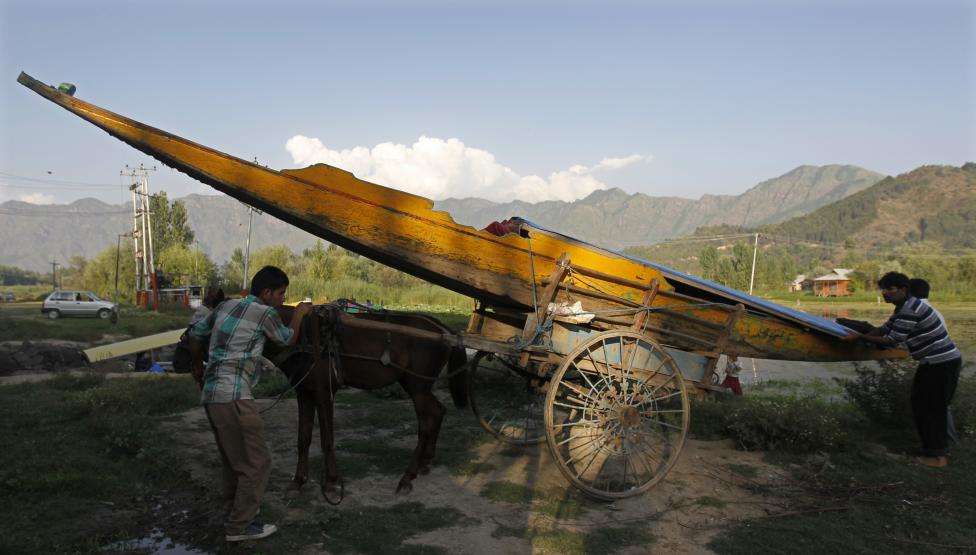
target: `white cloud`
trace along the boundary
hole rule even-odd
[[[365,180],[393,187],[436,200],[452,197],[477,197],[503,202],[519,199],[528,202],[551,200],[573,201],[608,186],[591,174],[597,171],[620,169],[650,157],[635,155],[620,158],[605,158],[595,166],[574,165],[567,169],[554,172],[546,178],[533,175],[523,176],[498,162],[493,154],[484,150],[467,146],[457,138],[444,139],[422,136],[412,145],[381,143],[371,148],[359,146],[350,149],[331,150],[318,139],[296,134],[285,145],[295,164],[305,166],[317,163],[323,163],[344,169]]]
[[[616,158],[605,158],[593,168],[593,171],[606,170],[618,170],[642,161],[649,161],[651,156],[634,154],[629,156]]]
[[[31,193],[29,194],[23,194],[18,197],[18,200],[28,203],[40,205],[51,204],[55,202],[55,198],[51,195],[42,193]]]

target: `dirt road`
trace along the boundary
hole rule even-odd
[[[567,485],[542,444],[523,449],[509,447],[479,435],[473,445],[459,445],[459,438],[481,433],[469,412],[449,411],[439,445],[439,465],[416,481],[412,494],[394,496],[395,485],[414,445],[412,409],[408,400],[379,400],[366,393],[342,391],[338,400],[337,421],[340,471],[346,476],[345,499],[338,508],[325,504],[316,483],[310,483],[298,497],[288,498],[285,489],[294,470],[297,409],[294,400],[286,400],[265,414],[266,433],[275,462],[267,497],[284,535],[300,536],[303,553],[323,553],[335,550],[369,551],[368,534],[407,546],[437,546],[453,553],[600,552],[642,553],[651,549],[687,553],[708,552],[707,544],[723,523],[782,510],[784,500],[757,493],[786,483],[781,470],[764,463],[760,454],[737,451],[727,442],[689,441],[677,466],[663,483],[645,495],[612,503],[589,501]],[[179,447],[193,463],[193,477],[217,486],[219,463],[204,412],[194,408],[173,424],[182,429]],[[322,466],[317,441],[312,446],[312,480]],[[357,528],[358,521],[371,523]]]

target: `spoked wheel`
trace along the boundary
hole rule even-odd
[[[474,412],[483,428],[501,441],[514,445],[528,445],[540,443],[546,438],[543,423],[543,405],[544,397],[541,391],[541,378],[534,377],[520,369],[513,359],[480,350],[472,360],[468,377],[468,397]]]
[[[640,334],[626,331],[609,331],[597,335],[577,347],[564,361],[552,378],[547,396],[544,416],[548,446],[562,473],[577,487],[591,496],[608,500],[629,497],[648,490],[665,477],[676,461],[685,441],[690,422],[690,407],[682,376],[672,358],[655,342]]]

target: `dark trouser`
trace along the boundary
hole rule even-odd
[[[958,359],[936,364],[920,364],[914,377],[911,401],[915,423],[922,443],[922,451],[924,455],[934,457],[944,456],[946,452],[948,423],[947,425],[948,406],[954,394],[958,381],[962,360]]]
[[[263,437],[264,425],[255,402],[251,400],[240,400],[228,403],[211,403],[204,406],[216,439],[223,465],[223,499],[228,511],[225,527],[228,534],[240,534],[258,513],[270,471],[271,462],[270,455]]]

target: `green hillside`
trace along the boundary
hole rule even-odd
[[[924,241],[933,242],[946,249],[976,248],[976,164],[969,163],[961,167],[943,166],[925,166],[896,177],[888,177],[868,188],[810,213],[781,223],[763,227],[759,231],[773,235],[822,243],[841,243],[852,240],[864,246],[893,246]]]
[[[730,225],[700,227],[694,233],[672,241],[628,249],[628,253],[714,280],[739,289],[747,289],[752,265],[754,233],[759,233],[755,284],[761,294],[781,294],[797,273],[813,277],[829,273],[836,267],[855,269],[852,275],[856,291],[873,291],[876,278],[885,271],[900,271],[929,280],[939,296],[971,298],[976,290],[976,164],[969,163],[961,167],[943,166],[924,166],[896,177],[889,177],[864,190],[805,215],[776,224],[752,228]]]

